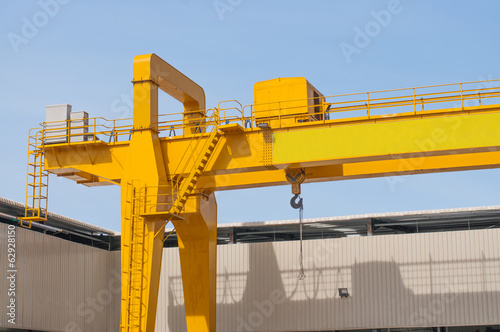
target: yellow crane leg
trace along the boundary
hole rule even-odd
[[[121,331],[132,332],[154,332],[157,304],[163,247],[164,227],[165,223],[164,218],[154,217],[141,217],[133,213],[135,201],[126,198],[122,207],[122,243],[121,250],[122,272]],[[128,185],[123,191],[130,198],[139,188]]]
[[[156,313],[164,233],[165,215],[154,214],[166,210],[164,187],[167,183],[166,168],[158,135],[158,87],[156,83],[152,82],[149,76],[140,76],[144,62],[141,58],[134,61],[134,106],[133,129],[127,155],[122,165],[121,194],[122,235],[121,244],[122,285],[121,316],[121,332],[154,332],[155,328]],[[145,204],[151,208],[144,211]]]
[[[142,130],[133,133],[130,144],[128,161],[121,184],[122,226],[121,252],[122,274],[121,331],[128,332],[154,332],[163,245],[165,219],[165,215],[154,213],[163,213],[161,207],[165,207],[164,201],[166,196],[163,191],[166,176],[158,138],[156,132],[149,130]],[[144,203],[148,203],[148,207],[152,208],[144,212]],[[149,190],[146,197],[145,189]]]
[[[212,192],[210,195],[199,194],[191,195],[186,203],[183,221],[173,221],[178,238],[179,249],[185,305],[187,329],[188,332],[216,332],[216,273],[217,217],[217,207],[215,196]]]

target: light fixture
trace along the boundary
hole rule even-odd
[[[342,298],[347,297],[345,298],[349,297],[349,293],[347,288],[338,288],[339,296]]]
[[[269,123],[260,123],[256,125],[258,126],[257,127],[261,128],[262,129],[270,129],[269,125],[267,124]]]

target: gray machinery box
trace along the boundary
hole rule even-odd
[[[68,121],[70,117],[72,106],[68,104],[61,104],[59,105],[54,105],[46,106],[46,112],[45,139],[45,144],[51,144],[66,143],[68,139]]]
[[[81,142],[89,140],[89,135],[84,135],[88,133],[88,113],[83,111],[79,111],[77,112],[71,112],[70,115],[71,124],[70,125],[70,142]]]

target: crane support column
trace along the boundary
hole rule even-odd
[[[189,193],[179,193],[167,179],[168,169],[160,142],[158,122],[158,87],[183,103],[185,119],[191,120],[190,114],[205,107],[205,96],[202,88],[154,54],[137,56],[134,60],[133,87],[134,103],[133,126],[131,138],[121,180],[122,231],[121,254],[122,274],[121,331],[154,332],[163,246],[164,230],[167,221],[180,217],[170,211],[180,212],[182,206],[172,207],[172,201],[177,194],[185,197]],[[185,281],[184,289],[188,285],[194,288],[186,291],[188,295],[192,293],[199,298],[205,296],[215,301],[216,211],[213,193],[209,209],[207,203],[200,204],[200,198],[189,199],[192,213],[188,215],[188,221],[179,224],[179,237],[183,242],[187,255],[181,250],[181,259],[188,275],[201,285],[201,290],[191,281]],[[194,314],[205,314],[205,308],[212,311],[207,311],[203,321],[210,325],[210,329],[190,328],[190,331],[215,331],[215,306],[215,302],[201,300],[201,310],[197,307],[191,310]],[[203,326],[197,319],[193,326]],[[206,264],[196,265],[206,259]],[[192,242],[199,237],[203,240]],[[213,238],[209,238],[209,232]]]
[[[206,332],[216,332],[216,280],[217,208],[215,196],[212,192],[210,195],[200,194],[192,195],[186,203],[184,216],[185,220],[181,221],[174,221],[178,239],[185,304],[187,331]]]
[[[134,60],[134,105],[133,128],[128,153],[128,157],[125,165],[121,182],[121,207],[122,230],[121,253],[122,276],[121,325],[122,331],[153,332],[154,329],[163,243],[163,231],[165,224],[165,218],[160,215],[141,215],[139,207],[141,192],[146,188],[157,191],[150,197],[159,200],[163,199],[160,187],[166,184],[166,171],[158,134],[158,86],[154,81],[147,79],[136,80],[136,76],[142,78],[145,71],[143,58]]]

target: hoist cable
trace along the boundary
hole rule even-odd
[[[299,276],[299,280],[302,280],[306,278],[306,276],[303,263],[303,200],[304,199],[300,198],[299,194],[295,194],[290,201],[290,205],[295,209],[299,209],[299,234],[300,240],[299,259],[300,271]],[[298,198],[298,203],[297,201]]]
[[[299,211],[300,240],[300,244],[299,261],[300,267],[299,280],[302,280],[306,278],[306,275],[304,270],[303,259],[303,205],[301,205]]]

